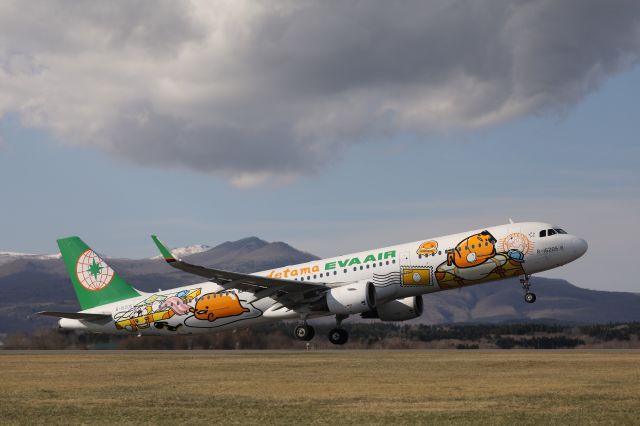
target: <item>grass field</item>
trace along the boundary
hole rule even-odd
[[[526,351],[342,351],[320,352],[223,351],[109,352],[16,352],[0,352],[0,423],[5,424],[193,424],[407,424],[433,422],[441,424],[640,424],[640,352]]]

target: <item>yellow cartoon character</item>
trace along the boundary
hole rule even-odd
[[[216,319],[240,315],[250,311],[250,309],[243,307],[240,303],[239,298],[235,294],[227,292],[220,293],[209,293],[204,295],[198,299],[194,308],[190,308],[189,311],[193,313],[196,318],[202,320],[215,321]]]
[[[436,253],[438,248],[438,244],[437,241],[428,241],[421,244],[419,248],[416,252],[417,254],[426,256],[431,255]]]
[[[153,311],[151,306],[142,306],[126,313],[127,317],[115,322],[116,329],[123,329],[134,332],[140,329],[147,329],[155,322],[169,319],[174,315],[174,311]]]
[[[472,235],[459,243],[456,248],[447,252],[447,265],[454,265],[459,268],[467,268],[479,265],[491,258],[496,254],[495,246],[496,240],[490,232],[485,230],[479,233]]]
[[[470,236],[462,241],[453,249],[447,251],[447,260],[438,266],[435,271],[435,278],[439,286],[444,289],[456,287],[515,276],[524,275],[522,256],[515,256],[517,250],[509,250],[509,252],[496,252],[496,240],[490,232],[486,230]]]

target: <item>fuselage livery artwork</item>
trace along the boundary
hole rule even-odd
[[[293,332],[298,339],[309,342],[314,336],[314,329],[306,320],[326,316],[335,316],[336,326],[328,335],[333,344],[344,344],[348,339],[347,331],[342,326],[343,320],[352,315],[389,321],[402,321],[419,317],[423,309],[422,296],[429,293],[517,277],[523,288],[525,302],[534,303],[537,297],[530,290],[530,275],[564,265],[582,256],[588,250],[586,241],[550,224],[533,222],[513,223],[330,258],[249,274],[232,272],[193,265],[176,258],[156,236],[152,237],[166,262],[178,269],[206,278],[205,282],[150,294],[138,291],[121,278],[104,260],[77,237],[62,238],[58,243],[82,310],[78,312],[39,312],[43,315],[59,317],[59,328],[95,333],[150,335],[167,335],[205,333],[287,319],[301,320]]]

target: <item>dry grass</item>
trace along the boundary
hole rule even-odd
[[[405,424],[435,422],[442,424],[557,424],[631,424],[640,422],[640,352],[614,352],[412,351],[258,352],[169,351],[158,352],[0,353],[0,421],[4,424],[214,424]]]

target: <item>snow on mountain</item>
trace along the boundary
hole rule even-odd
[[[171,250],[173,255],[179,258],[203,252],[211,249],[211,246],[200,244],[198,245],[194,245],[172,249]],[[151,259],[157,259],[161,258],[161,255],[151,257]]]
[[[19,259],[45,260],[50,259],[57,259],[61,258],[60,253],[52,254],[44,254],[46,255],[27,253],[12,252],[6,251],[8,252],[0,252],[0,265],[6,264]]]
[[[0,266],[7,264],[19,259],[36,260],[61,259],[61,253],[51,254],[41,254],[25,253],[6,251],[0,251]],[[211,249],[211,246],[200,244],[177,248],[172,250],[172,253],[179,258],[203,252]],[[151,259],[158,259],[162,257],[159,255],[157,256],[151,257]]]

